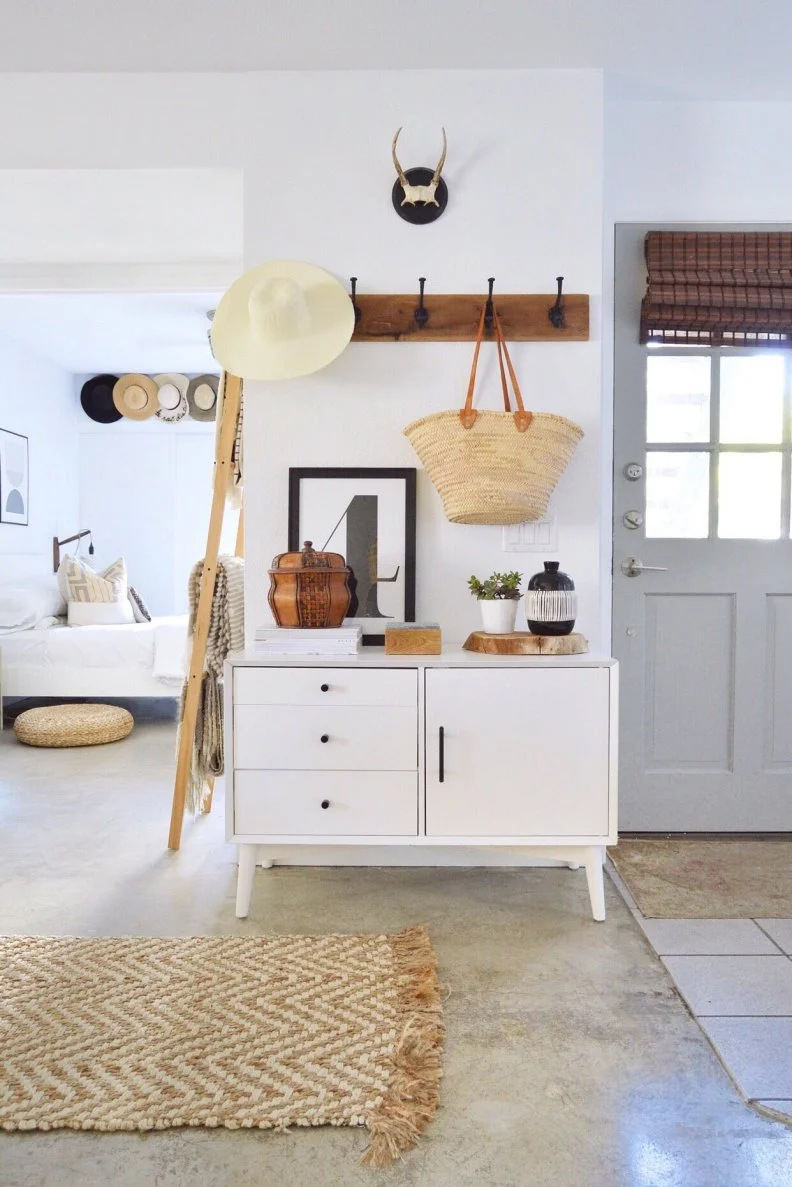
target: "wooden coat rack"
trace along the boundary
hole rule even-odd
[[[495,301],[506,340],[535,342],[586,341],[589,337],[589,297],[585,294],[561,294],[562,278],[558,277],[558,294],[492,294],[494,278],[490,278],[490,294],[424,294],[425,278],[419,278],[419,293],[397,295],[357,294],[357,278],[351,278],[351,298],[357,314],[352,342],[396,341],[451,342],[475,341],[483,302]],[[487,326],[487,335],[493,337],[491,318]]]
[[[192,649],[181,723],[168,845],[171,850],[179,850],[185,808],[211,615],[226,498],[241,405],[242,383],[241,378],[225,373],[223,388],[223,401],[214,467],[213,497],[193,637]],[[244,552],[244,508],[239,516],[236,542],[236,555],[242,557]],[[211,810],[214,781],[210,780],[201,806],[204,813]]]

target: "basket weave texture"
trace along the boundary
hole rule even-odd
[[[71,704],[31,709],[21,714],[14,723],[14,731],[19,741],[30,746],[49,748],[63,748],[104,744],[121,740],[130,734],[134,725],[134,719],[128,711],[120,707],[100,704]]]
[[[519,432],[510,412],[478,411],[475,423],[468,429],[462,426],[458,411],[440,412],[411,423],[404,431],[440,496],[447,519],[453,523],[504,525],[539,519],[546,513],[549,498],[584,432],[565,417],[547,413],[535,413],[525,432]]]
[[[584,432],[579,426],[564,417],[549,413],[527,412],[497,313],[493,313],[505,412],[473,410],[473,395],[487,307],[482,309],[465,405],[461,411],[442,411],[410,423],[404,431],[441,498],[448,521],[465,524],[505,525],[540,519],[545,514],[549,498]],[[516,410],[512,412],[506,376],[506,367],[511,380]]]

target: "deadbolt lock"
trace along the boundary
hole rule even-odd
[[[643,524],[643,516],[638,510],[628,510],[623,516],[623,523],[626,528],[633,530],[640,528]]]
[[[639,463],[633,462],[625,465],[623,469],[624,476],[630,481],[638,481],[643,475],[643,468]]]

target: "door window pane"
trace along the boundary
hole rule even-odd
[[[688,453],[663,451],[647,453],[646,482],[646,508],[645,525],[647,537],[704,538],[708,537],[709,509],[709,454],[702,452]]]
[[[774,355],[725,357],[721,359],[720,382],[720,441],[728,444],[780,443],[782,439],[784,382],[784,361],[782,357]]]
[[[780,452],[757,453],[735,453],[721,453],[718,463],[718,536],[722,538],[776,539],[780,536],[781,516],[781,474],[782,460]]]
[[[710,377],[711,365],[709,357],[648,356],[647,361],[647,443],[671,443],[708,442],[710,438]]]

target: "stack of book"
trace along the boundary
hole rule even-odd
[[[258,628],[255,633],[255,648],[272,655],[291,655],[344,656],[357,654],[362,636],[362,627],[323,628],[319,629],[266,627]]]

